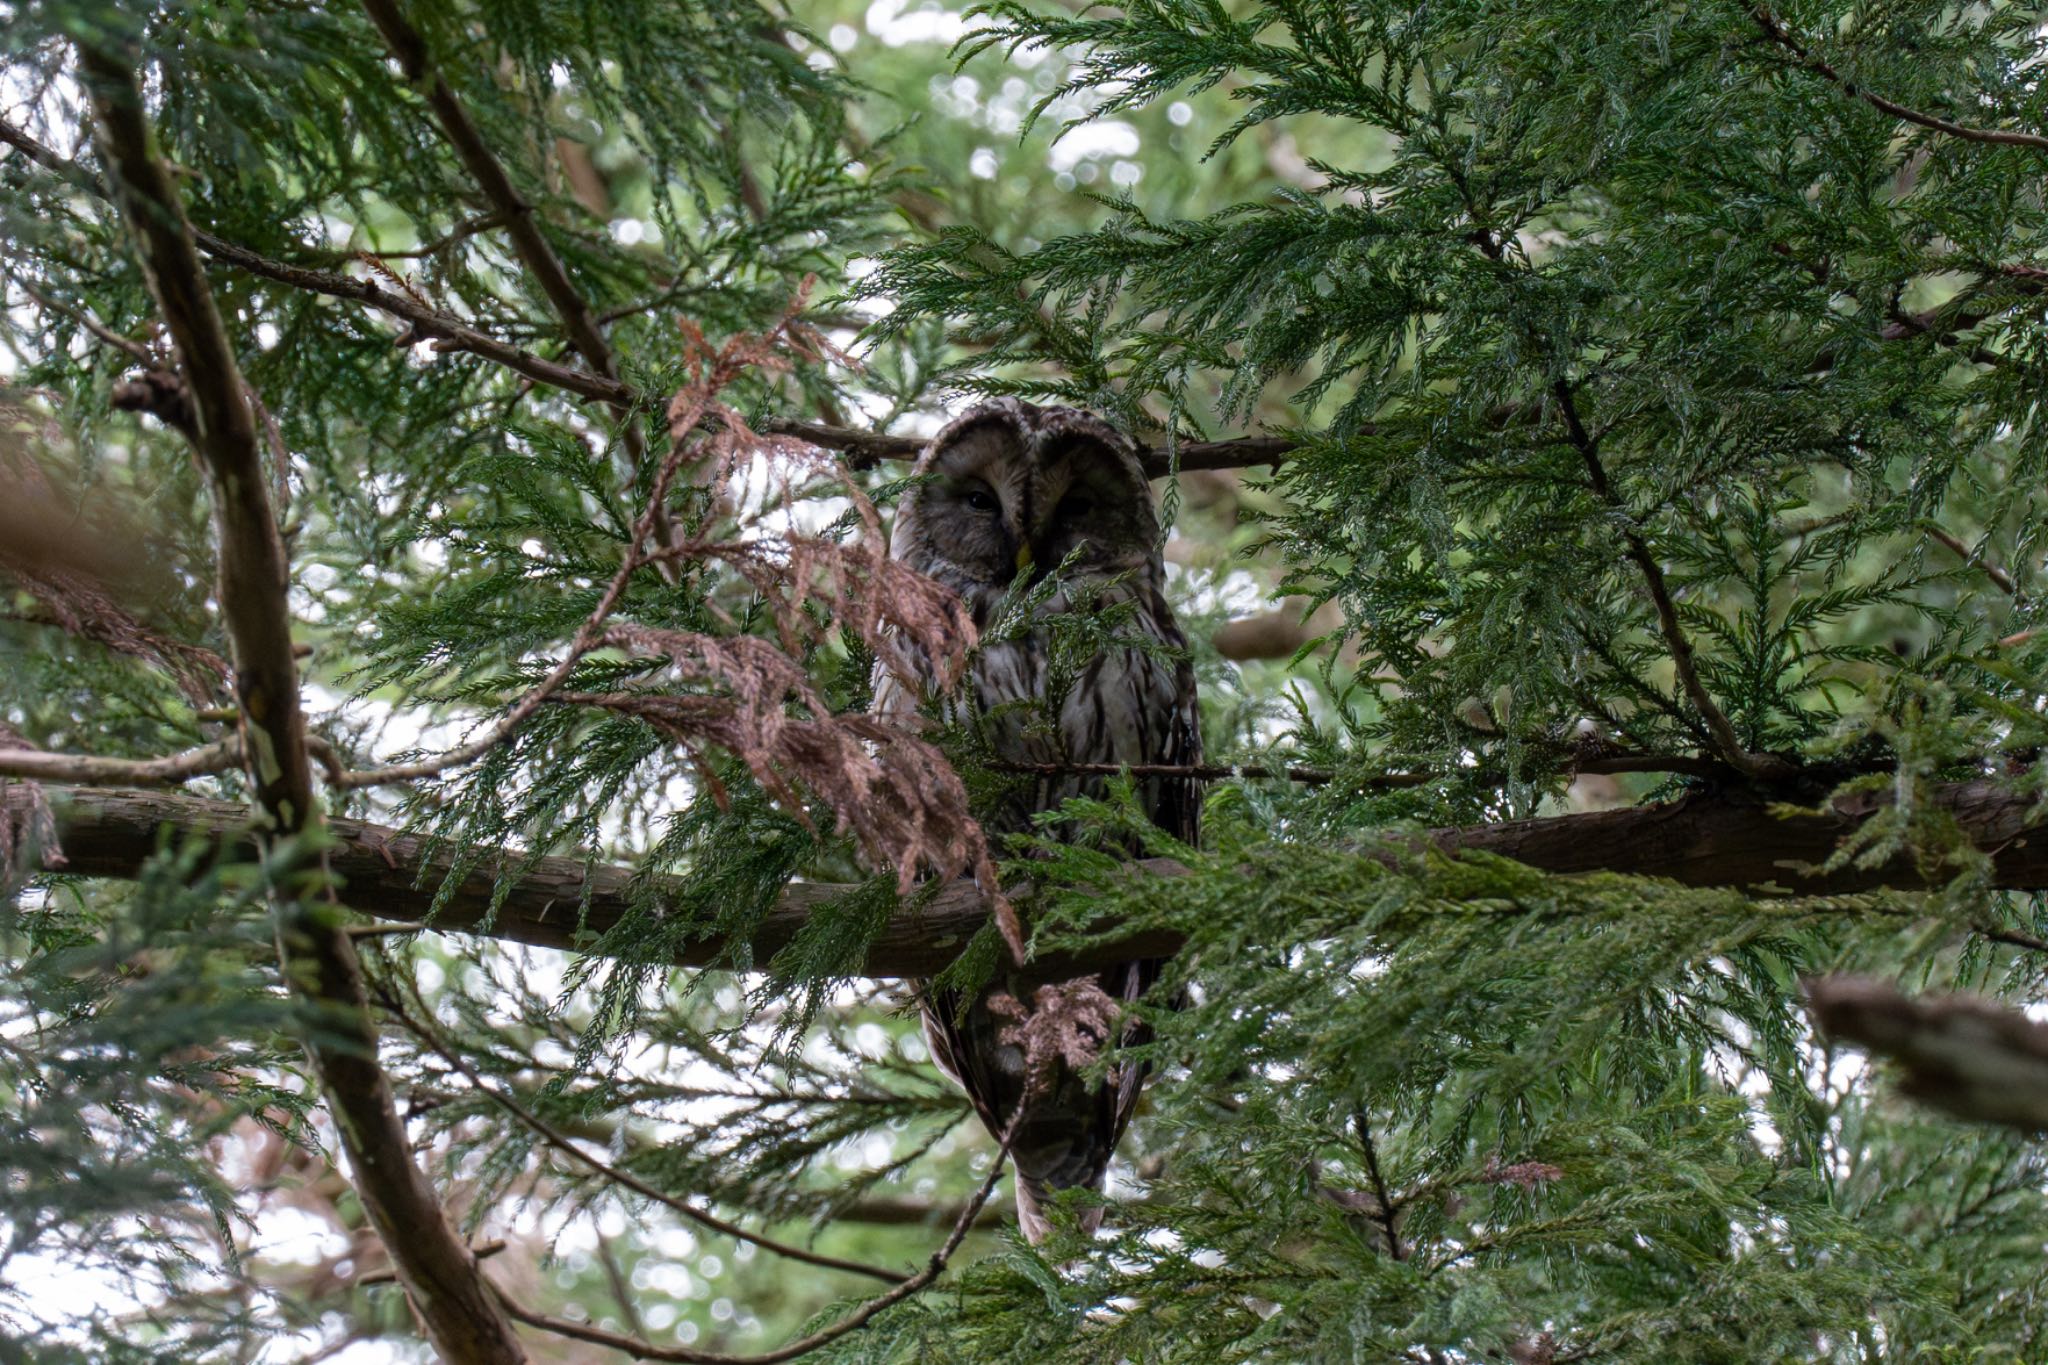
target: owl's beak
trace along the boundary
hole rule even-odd
[[[1031,547],[1027,541],[1019,544],[1014,561],[1014,566],[1017,574],[1022,575],[1028,574],[1033,564],[1033,556]]]

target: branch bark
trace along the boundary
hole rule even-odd
[[[848,456],[847,464],[856,469],[871,469],[884,460],[913,461],[926,445],[924,438],[888,435],[870,431],[788,419],[770,419],[760,426],[767,433],[793,436]],[[1279,466],[1296,447],[1296,441],[1277,437],[1248,437],[1225,440],[1181,442],[1178,447],[1178,469],[1182,472],[1241,468],[1260,465]],[[1162,478],[1174,471],[1174,461],[1164,447],[1149,447],[1141,453],[1148,478]]]
[[[152,146],[133,52],[81,43],[80,69],[92,101],[96,135],[153,297],[171,335],[192,406],[190,441],[209,478],[218,554],[218,601],[233,647],[241,743],[266,839],[319,831],[287,601],[288,565],[262,466],[258,428],[226,329],[215,305],[179,196]],[[337,919],[289,890],[274,888],[280,947],[292,986],[331,1014],[320,1038],[307,1044],[350,1161],[356,1187],[438,1351],[452,1362],[518,1363],[526,1357],[515,1330],[481,1274],[475,1254],[448,1222],[427,1179],[411,1159],[410,1143],[377,1058],[377,1041],[354,943]]]
[[[1895,1062],[1901,1071],[1900,1088],[1907,1094],[1958,1117],[2038,1132],[2048,1130],[2048,1027],[1994,1001],[1967,995],[1906,996],[1891,983],[1862,977],[1826,977],[1804,984],[1809,1007],[1825,1033]]]
[[[1818,864],[1881,803],[1871,797],[1842,802],[1828,814],[1778,818],[1756,802],[1702,795],[1663,805],[1435,831],[1431,839],[1445,853],[1482,850],[1556,873],[1619,871],[1666,877],[1688,885],[1779,885],[1808,895],[1926,885],[1924,875],[1906,859],[1878,868],[1848,867],[1820,877],[1799,876],[1789,864]],[[583,948],[630,910],[635,869],[561,857],[532,859],[510,850],[470,850],[374,824],[330,818],[328,868],[342,880],[343,901],[371,915],[400,922],[426,920],[452,868],[463,867],[430,927],[562,949]],[[157,847],[160,830],[214,840],[239,857],[250,849],[247,811],[230,803],[165,793],[50,787],[69,873],[132,879]],[[1992,781],[1976,781],[1940,787],[1935,798],[1980,847],[1992,853],[1996,885],[2019,890],[2048,889],[2048,830],[2030,830],[2031,801]],[[926,977],[944,969],[988,916],[981,892],[964,882],[943,887],[922,911],[897,914],[871,945],[862,971],[872,977]],[[766,962],[791,942],[817,908],[848,890],[843,885],[791,884],[746,946],[747,961]],[[1181,946],[1170,934],[1129,936],[1089,957],[1039,960],[1033,970],[1069,974],[1137,956],[1167,956]],[[700,966],[726,961],[734,945],[709,934],[678,953],[677,965]],[[1140,866],[1161,876],[1181,870],[1171,860],[1152,860]],[[501,904],[492,904],[500,870],[509,878]],[[681,888],[673,879],[655,893]]]
[[[532,205],[521,196],[455,92],[433,67],[424,37],[407,21],[394,0],[363,0],[365,11],[384,38],[405,77],[427,103],[446,138],[491,209],[501,219],[519,257],[533,275],[573,345],[598,374],[616,380],[617,372],[612,353],[590,310],[540,229]]]

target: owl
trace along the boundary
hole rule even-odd
[[[923,451],[915,470],[925,477],[903,498],[890,554],[959,592],[984,635],[1012,595],[1058,570],[1059,585],[1019,628],[984,643],[952,708],[953,717],[972,719],[997,759],[1028,765],[1193,765],[1201,756],[1196,691],[1181,632],[1166,599],[1156,508],[1137,448],[1102,421],[1081,411],[1004,399],[977,406],[944,428]],[[1137,1104],[1144,1071],[1128,1065],[1091,1084],[1081,1072],[1113,1028],[1134,1043],[1140,1026],[1112,1006],[1137,999],[1157,978],[1160,962],[1143,959],[1032,993],[1021,983],[997,980],[975,998],[923,984],[924,1032],[937,1065],[963,1087],[984,1125],[996,1136],[1010,1128],[1020,1225],[1034,1244],[1048,1231],[1041,1203],[1053,1190],[1101,1188],[1107,1164]],[[1060,774],[1024,780],[983,825],[993,834],[1030,829],[1033,815],[1104,787],[1102,775]],[[1085,999],[1104,1006],[1071,1010],[1066,1028],[1088,1034],[1077,1065],[1070,1035],[1051,1064],[1021,1036],[1019,999]],[[1137,782],[1146,814],[1166,832],[1191,843],[1197,834],[1199,791],[1189,778],[1153,776]],[[1131,615],[1091,657],[1055,659],[1049,619],[1074,611],[1117,612]],[[904,711],[920,703],[901,682],[885,676],[877,689],[880,709]],[[1067,684],[1049,724],[1054,675]],[[1090,1229],[1101,1219],[1098,1207],[1083,1215]]]

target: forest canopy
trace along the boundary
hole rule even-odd
[[[2048,1024],[2048,754],[2048,444],[2048,19],[2029,5],[1145,0],[1089,9],[1052,0],[525,0],[0,1],[0,1360],[1850,1362],[2048,1360]],[[1125,772],[1018,836],[983,828],[1024,772],[957,712],[886,716],[875,683],[911,651],[956,682],[1022,615],[977,630],[952,592],[888,556],[914,457],[950,416],[993,396],[1088,408],[1134,441],[1160,501],[1169,588],[1201,699],[1200,842],[1153,829]],[[1171,954],[1109,1065],[1152,1073],[1093,1235],[1069,1198],[1044,1245],[1018,1235],[1003,1153],[927,1055],[914,982],[972,989]],[[1065,618],[1049,648],[1071,664],[1119,638],[1112,611]]]

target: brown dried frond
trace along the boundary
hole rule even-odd
[[[928,685],[922,666],[943,691],[961,680],[977,637],[971,616],[959,595],[925,574],[889,558],[876,543],[841,544],[821,537],[792,534],[777,540],[728,541],[678,546],[673,554],[722,562],[747,581],[771,611],[782,648],[796,654],[836,626],[861,640],[886,669],[916,688]]]
[[[1062,1067],[1077,1072],[1095,1063],[1112,1034],[1122,1009],[1093,976],[1038,986],[1028,1007],[1006,991],[988,997],[990,1012],[1015,1021],[999,1029],[998,1042],[1019,1048],[1024,1057],[1026,1105],[1050,1093]]]
[[[1014,910],[1001,895],[986,837],[970,813],[966,788],[940,751],[906,727],[916,722],[867,713],[837,716],[811,683],[801,659],[834,630],[859,638],[889,670],[914,681],[916,663],[928,660],[942,685],[962,677],[976,637],[967,608],[951,590],[887,556],[879,512],[836,457],[795,437],[757,433],[721,393],[744,373],[784,373],[796,358],[818,359],[825,343],[796,320],[806,301],[801,291],[781,320],[762,336],[740,335],[714,348],[691,321],[680,321],[688,381],[668,404],[671,445],[657,473],[625,567],[572,645],[572,659],[600,646],[666,656],[682,692],[555,693],[557,698],[638,715],[676,741],[716,799],[724,795],[707,759],[718,749],[737,757],[773,799],[808,823],[811,803],[824,803],[871,864],[892,868],[903,892],[924,872],[946,878],[969,874],[990,891],[1006,941],[1021,959],[1024,941]],[[664,561],[716,562],[745,582],[769,611],[774,638],[670,631],[611,619],[631,571]],[[692,485],[730,484],[763,469],[778,493],[762,510],[733,513],[718,531],[664,546],[650,546],[671,491],[687,469]],[[851,505],[859,527],[848,543],[797,526],[798,482],[818,475]],[[567,676],[559,667],[546,693]]]
[[[55,819],[40,784],[30,781],[12,781],[0,777],[0,892],[14,888],[27,870],[21,865],[25,854],[34,849],[44,869],[64,865]],[[19,731],[0,721],[0,749],[36,749]]]
[[[715,792],[717,788],[705,760],[714,748],[739,758],[772,799],[808,822],[808,794],[834,810],[838,832],[849,834],[871,862],[893,868],[905,892],[924,868],[949,876],[972,872],[995,884],[984,837],[968,813],[965,787],[938,749],[883,716],[865,713],[834,715],[799,663],[768,640],[752,636],[721,637],[616,623],[603,642],[622,650],[666,656],[679,683],[709,685],[709,692],[676,694],[647,691],[563,695],[563,699],[639,716],[679,743]]]
[[[1480,1182],[1490,1184],[1513,1184],[1525,1190],[1533,1189],[1541,1185],[1562,1179],[1565,1173],[1561,1168],[1548,1163],[1533,1160],[1502,1165],[1496,1156],[1489,1156],[1487,1163],[1479,1174]]]

